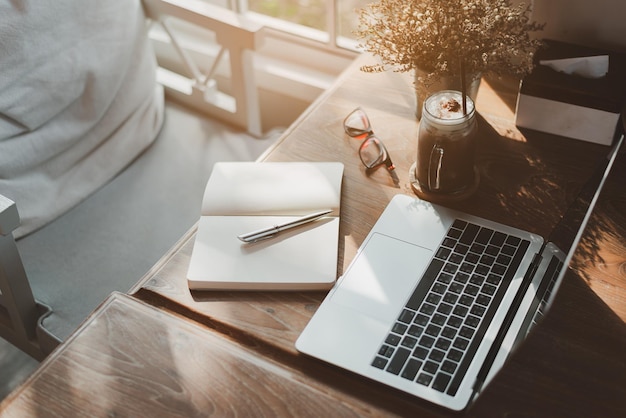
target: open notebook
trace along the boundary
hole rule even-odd
[[[344,165],[336,162],[221,162],[215,164],[205,190],[199,223],[187,277],[190,289],[203,290],[215,289],[232,290],[304,290],[329,289],[337,278],[337,267],[341,189]],[[308,214],[331,208],[331,213],[321,219],[279,234],[275,237],[254,243],[244,243],[238,239],[238,235],[291,221]]]
[[[296,342],[299,351],[453,410],[463,410],[501,367],[510,353],[547,310],[558,288],[603,184],[623,139],[623,135],[546,242],[540,236],[401,194],[393,198],[365,239],[354,259],[320,306]]]

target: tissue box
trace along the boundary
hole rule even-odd
[[[626,55],[614,52],[549,40],[545,40],[546,46],[535,53],[536,65],[532,73],[525,77],[520,86],[516,111],[516,126],[521,127],[610,146],[614,137],[621,110],[624,105],[626,97]],[[539,60],[550,60],[594,56],[609,55],[609,67],[608,74],[602,78],[592,79],[560,72],[539,64]]]

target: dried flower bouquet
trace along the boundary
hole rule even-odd
[[[378,0],[359,11],[359,26],[356,32],[357,38],[362,41],[361,47],[379,57],[382,63],[362,67],[362,71],[377,72],[388,70],[403,72],[418,69],[427,74],[424,83],[443,76],[458,76],[463,64],[466,74],[487,73],[516,75],[522,77],[532,70],[534,53],[541,46],[541,41],[530,37],[531,32],[542,30],[544,26],[530,21],[531,6],[520,4],[514,7],[509,0]]]

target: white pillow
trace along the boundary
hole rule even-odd
[[[156,62],[147,37],[144,17],[139,0],[65,0],[43,1],[16,0],[0,3],[0,120],[0,193],[16,202],[23,223],[15,232],[16,238],[25,235],[53,220],[84,199],[116,175],[154,141],[163,122],[163,93],[155,78]]]

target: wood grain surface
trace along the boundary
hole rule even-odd
[[[0,410],[3,417],[188,417],[213,416],[217,417],[334,416],[361,416],[369,413],[367,404],[343,403],[334,392],[325,391],[311,378],[261,356],[233,340],[121,294],[113,294],[103,305],[61,349],[53,354],[21,390],[13,394]]]

